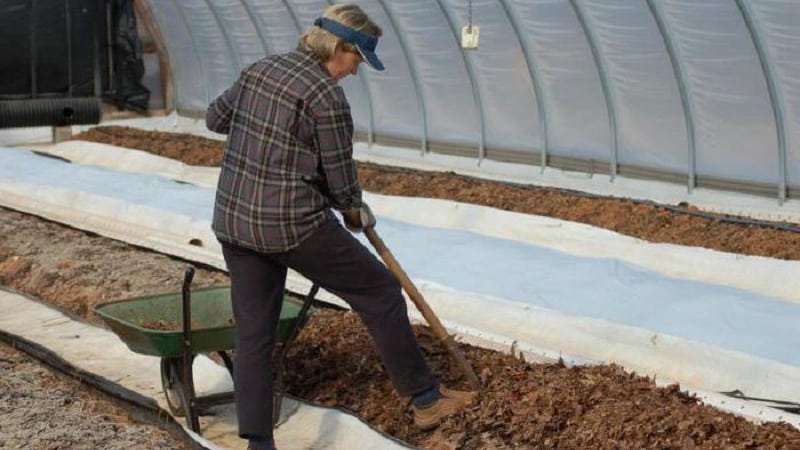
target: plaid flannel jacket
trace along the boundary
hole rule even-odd
[[[342,89],[314,56],[295,51],[264,58],[243,70],[238,81],[210,104],[206,113],[206,124],[210,130],[228,135],[216,196],[212,227],[219,240],[266,253],[284,252],[297,246],[323,224],[334,218],[331,207],[340,210],[359,207],[361,203],[361,192],[352,155],[353,124],[349,105]]]

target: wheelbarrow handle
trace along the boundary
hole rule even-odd
[[[182,353],[181,357],[184,382],[184,386],[187,403],[184,407],[188,424],[193,431],[199,432],[199,420],[197,411],[194,404],[196,397],[194,385],[192,365],[193,357],[191,337],[191,285],[195,272],[194,266],[188,266],[185,273],[182,289]]]
[[[193,266],[188,266],[185,271],[185,273],[182,288],[182,307],[183,327],[182,325],[184,345],[189,347],[189,343],[191,326],[190,320],[191,316],[191,284],[194,278],[195,270]]]
[[[193,266],[188,266],[185,272],[182,288],[182,291],[185,295],[189,290],[195,274],[195,270]]]

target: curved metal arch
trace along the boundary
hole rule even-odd
[[[206,99],[206,103],[210,103],[211,101],[206,66],[201,54],[198,49],[199,47],[195,36],[183,11],[183,9],[180,5],[180,0],[171,0],[179,14],[180,18],[188,32],[194,53],[197,55],[197,60],[201,70]]]
[[[233,75],[236,76],[243,66],[242,65],[241,58],[237,49],[230,37],[225,26],[224,26],[216,8],[213,4],[211,0],[204,0],[209,9],[215,22],[221,33],[230,53],[236,68]]]
[[[386,13],[393,28],[399,40],[402,49],[410,69],[410,74],[413,81],[422,118],[422,127],[421,154],[424,155],[428,152],[427,104],[424,97],[418,74],[418,70],[415,63],[410,55],[408,43],[404,34],[399,32],[399,28],[392,14],[384,0],[377,0]]]
[[[374,143],[374,118],[373,103],[370,89],[363,70],[358,71],[359,78],[364,88],[367,99],[369,116],[368,131],[368,146],[371,147]],[[298,34],[302,34],[302,28],[298,16],[291,5],[289,0],[282,0],[283,4],[290,14],[298,32]],[[330,5],[334,4],[332,0],[326,0]]]
[[[785,202],[787,194],[787,141],[785,113],[776,81],[777,76],[761,37],[761,33],[750,8],[749,4],[741,0],[735,1],[743,17],[744,21],[755,47],[763,73],[765,77],[776,126],[778,144],[779,180],[777,193],[780,205]]]
[[[292,19],[299,34],[303,33],[302,32],[302,27],[300,23],[299,19],[293,7],[290,5],[289,0],[282,0],[282,3],[289,13]]]
[[[525,39],[523,39],[517,15],[514,12],[508,5],[506,0],[499,0],[502,7],[509,20],[521,46],[525,60],[534,89],[536,96],[536,103],[539,116],[539,122],[542,135],[541,164],[539,165],[543,173],[547,165],[547,156],[549,153],[549,146],[547,112],[544,101],[542,84],[539,75],[540,72],[538,64],[532,50]]]
[[[266,54],[274,53],[275,51],[274,47],[269,42],[263,31],[266,27],[261,18],[254,10],[249,0],[240,0],[240,2],[244,8],[250,20],[254,26],[265,53]]]
[[[609,119],[609,125],[612,142],[610,168],[610,176],[612,181],[616,178],[618,170],[618,155],[619,141],[616,111],[615,98],[611,89],[608,74],[608,70],[597,46],[595,37],[591,28],[588,24],[583,10],[578,1],[579,0],[569,0],[571,4],[589,44],[600,79],[606,103]]]
[[[371,90],[368,79],[367,80],[366,70],[358,70],[358,75],[367,97],[369,115],[368,134],[368,147],[372,147],[374,143],[374,106],[372,98]],[[329,5],[333,5],[335,0],[327,0]]]
[[[450,15],[450,11],[444,5],[442,0],[436,0],[437,4],[443,13],[452,31],[458,48],[463,60],[471,83],[473,94],[477,109],[479,121],[479,145],[478,164],[480,165],[485,156],[485,121],[483,107],[481,97],[477,83],[474,68],[471,59],[467,57],[464,51],[459,45],[460,39],[454,19]]]
[[[647,0],[648,6],[660,32],[669,56],[680,94],[685,120],[687,132],[688,150],[688,174],[687,181],[689,193],[696,187],[696,149],[695,116],[694,103],[691,98],[691,92],[689,88],[688,77],[684,66],[680,57],[679,50],[674,41],[668,29],[663,16],[658,7],[658,0]]]

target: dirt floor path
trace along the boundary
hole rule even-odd
[[[34,293],[35,297],[55,304],[81,317],[87,318],[95,324],[103,323],[90,314],[92,307],[99,303],[121,298],[130,298],[148,294],[180,291],[182,280],[174,275],[181,274],[189,263],[109,239],[8,210],[2,210],[0,217],[0,284],[25,293]],[[227,283],[227,275],[218,271],[198,269],[192,286],[196,288]]]
[[[557,364],[529,364],[512,356],[468,346],[462,347],[485,383],[486,391],[476,406],[450,419],[433,433],[420,433],[413,428],[407,400],[395,396],[364,328],[352,312],[321,310],[309,321],[290,355],[286,380],[291,393],[317,403],[349,409],[379,429],[424,449],[605,449],[632,448],[685,449],[800,449],[800,432],[786,424],[756,424],[706,406],[679,392],[678,387],[657,388],[652,380],[627,373],[615,366],[578,367],[570,368]],[[0,208],[0,283],[44,300],[90,322],[99,322],[91,313],[91,305],[108,300],[179,289],[185,262],[13,211]],[[446,350],[433,340],[427,328],[417,327],[418,337],[429,361],[443,382],[451,386],[464,386],[457,369],[449,364]],[[28,421],[42,421],[37,413],[48,408],[45,398],[18,419],[2,422],[2,436],[33,438]],[[29,378],[20,359],[6,358],[0,389],[4,396],[19,389],[14,386]],[[46,421],[48,430],[71,426],[77,414],[66,408],[61,414],[50,414]],[[198,286],[226,283],[226,274],[201,269]],[[156,439],[143,432],[142,442]],[[146,448],[176,448],[167,445]],[[51,398],[50,387],[42,387]],[[116,417],[103,408],[102,413]]]
[[[530,186],[524,187],[460,176],[450,172],[428,172],[393,168],[359,162],[359,179],[363,190],[387,195],[438,198],[488,206],[510,211],[546,216],[593,225],[649,241],[702,247],[735,253],[796,260],[800,259],[800,233],[728,223],[691,216],[659,207],[622,199],[594,198],[549,188]],[[142,150],[180,160],[190,165],[219,166],[222,160],[224,142],[187,134],[154,132],[125,127],[96,127],[74,138]],[[690,205],[673,205],[693,212],[698,209]]]
[[[47,369],[26,355],[0,342],[0,449],[49,450],[63,449],[84,450],[195,449],[194,445],[187,445],[184,440],[172,435],[157,423],[149,423],[134,417],[128,409],[119,406],[105,396],[87,387],[73,378]]]

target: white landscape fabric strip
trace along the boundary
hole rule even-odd
[[[175,180],[201,185],[215,185],[219,174],[219,168],[209,167],[191,166],[170,158],[160,157],[144,151],[85,141],[70,140],[56,144],[38,144],[26,145],[25,148],[66,159],[84,165],[89,165],[110,168],[118,171],[136,173],[155,174]]]
[[[517,341],[598,361],[620,362],[623,366],[711,390],[741,389],[749,395],[787,399],[799,399],[796,383],[799,372],[796,322],[800,306],[729,288],[669,278],[611,259],[583,258],[518,242],[461,231],[421,227],[380,217],[379,231],[410,273],[419,283],[435,310],[448,321]],[[209,242],[208,219],[211,207],[208,191],[158,178],[67,164],[24,152],[1,152],[2,199],[12,207],[54,211],[62,217],[58,220],[90,222],[89,227],[104,228],[103,220],[92,222],[92,217],[104,215],[125,234],[133,235],[135,241],[148,241],[151,234],[166,230],[148,245],[162,246],[171,242],[175,251],[196,252],[220,266],[219,249],[192,247],[181,230],[191,225]],[[447,213],[446,202],[429,200],[433,205],[414,211],[422,218]],[[466,216],[472,221],[491,221],[493,209],[479,208]],[[110,197],[71,190],[97,190]],[[131,191],[141,191],[141,185],[149,186],[149,195]],[[375,196],[377,206],[387,198]],[[133,208],[140,217],[130,217]],[[145,202],[134,207],[130,201]]]
[[[0,317],[0,329],[46,347],[74,366],[103,377],[133,391],[156,400],[163,410],[167,408],[161,387],[160,358],[133,353],[113,332],[76,321],[53,309],[19,295],[0,289],[0,310],[5,311]],[[278,448],[296,450],[322,449],[333,450],[369,449],[374,450],[409,448],[381,435],[353,416],[334,409],[318,407],[288,399],[283,402],[281,424],[274,434]],[[247,442],[237,437],[235,410],[231,404],[214,408],[214,414],[199,417],[203,438],[192,436],[210,449],[243,449]],[[204,395],[232,390],[232,383],[226,369],[200,354],[193,364],[197,394]],[[185,427],[185,419],[175,418]]]
[[[365,197],[376,213],[383,217],[424,226],[470,231],[487,236],[533,244],[579,256],[613,258],[640,266],[668,276],[729,286],[782,299],[791,302],[800,303],[800,277],[785,275],[795,269],[800,270],[800,263],[670,244],[655,244],[607,230],[579,223],[480,206],[436,199],[397,197],[365,193]],[[141,151],[84,141],[70,141],[53,145],[28,146],[40,152],[68,159],[82,165],[94,165],[119,171],[153,174],[206,187],[215,187],[219,172],[218,168],[189,166],[177,161]]]
[[[19,128],[6,128],[0,129],[0,147],[33,144],[38,144],[51,142],[53,138],[53,131],[52,127],[23,127]]]

